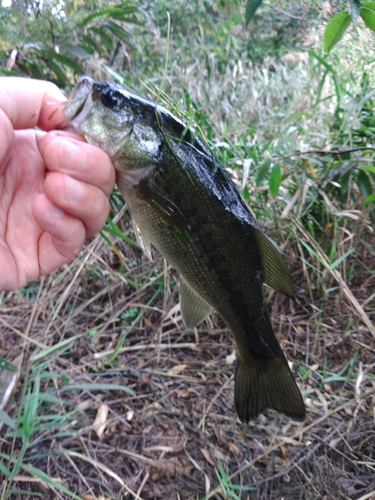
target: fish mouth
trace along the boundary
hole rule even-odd
[[[109,82],[98,82],[87,76],[81,76],[78,80],[64,108],[64,113],[66,120],[61,127],[65,130],[80,135],[90,144],[100,148],[108,154],[111,158],[115,156],[124,141],[133,129],[130,126],[127,134],[123,133],[120,139],[116,141],[111,135],[105,134],[101,134],[95,126],[101,119],[95,120],[95,114],[98,110],[98,107],[102,109],[101,97],[103,86],[108,85]]]
[[[71,120],[74,120],[82,111],[84,107],[86,100],[83,100],[75,112],[73,116],[71,116]]]
[[[65,115],[68,120],[71,121],[75,120],[83,111],[93,88],[95,82],[89,77],[85,76],[81,76],[78,80],[66,105],[64,112]]]

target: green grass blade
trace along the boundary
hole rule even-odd
[[[45,357],[49,357],[53,354],[60,350],[65,349],[74,342],[79,339],[86,335],[86,331],[73,337],[71,337],[60,342],[52,346],[41,351],[30,358],[30,362],[34,363]]]
[[[353,248],[349,250],[344,254],[337,259],[329,266],[330,270],[334,269],[335,268],[340,265],[343,261],[347,259],[347,257],[353,253],[355,249]]]
[[[21,464],[21,468],[27,472],[31,475],[40,479],[51,486],[64,493],[70,497],[76,500],[82,500],[82,497],[76,495],[60,484],[55,481],[49,476],[45,473],[39,469],[31,465],[25,464]]]
[[[4,410],[0,409],[0,422],[2,422],[6,425],[12,429],[15,429],[16,425],[16,424],[15,420],[8,415]]]
[[[0,358],[0,370],[2,370],[15,373],[18,372],[18,368],[10,362],[5,359],[1,357]]]

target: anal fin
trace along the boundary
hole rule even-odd
[[[182,277],[180,288],[180,305],[182,316],[184,323],[187,328],[192,330],[198,325],[208,316],[212,309],[212,307],[197,294],[186,282]]]

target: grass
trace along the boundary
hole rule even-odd
[[[4,398],[0,447],[0,497],[5,499],[32,498],[144,498],[338,499],[364,500],[374,494],[375,442],[374,425],[375,280],[372,205],[361,206],[373,184],[374,151],[369,147],[373,136],[372,92],[374,87],[373,65],[366,48],[370,42],[361,27],[326,60],[319,52],[319,36],[312,29],[306,59],[291,64],[268,59],[262,65],[250,64],[241,44],[250,35],[219,26],[212,35],[204,23],[188,37],[172,24],[178,13],[171,13],[172,29],[168,73],[163,75],[166,39],[162,28],[136,39],[140,54],[127,78],[134,89],[140,89],[139,74],[157,87],[164,78],[164,90],[177,109],[185,107],[189,121],[197,124],[230,173],[264,229],[282,247],[298,293],[294,302],[266,290],[273,326],[296,375],[307,404],[308,418],[301,424],[269,411],[251,423],[242,441],[233,422],[233,339],[214,311],[194,335],[184,330],[178,305],[177,276],[158,255],[150,262],[136,246],[129,217],[117,193],[112,196],[113,217],[100,235],[89,241],[75,261],[20,291],[1,294],[0,381],[10,380],[13,363],[22,352],[22,369],[12,397]],[[331,151],[363,147],[369,148],[339,155]],[[274,173],[280,171],[278,186]]]
[[[175,485],[209,499],[222,491],[229,498],[245,498],[269,492],[268,482],[286,495],[289,490],[283,478],[291,475],[295,489],[303,479],[320,475],[331,498],[337,486],[328,482],[324,470],[313,465],[318,457],[328,454],[330,466],[338,467],[341,475],[350,470],[369,484],[372,452],[360,452],[371,421],[371,401],[374,397],[373,379],[368,372],[373,361],[371,337],[360,325],[358,314],[352,313],[352,332],[337,329],[338,320],[346,324],[347,317],[334,318],[335,305],[321,299],[319,286],[313,294],[316,315],[311,307],[309,290],[299,295],[292,313],[284,301],[274,296],[272,308],[273,320],[289,358],[295,361],[295,373],[304,370],[301,385],[308,403],[309,415],[306,424],[296,424],[272,412],[252,423],[245,440],[238,440],[232,426],[233,404],[233,367],[224,361],[233,349],[232,339],[215,313],[200,331],[199,345],[182,330],[175,288],[153,298],[153,306],[145,307],[160,289],[160,279],[168,270],[157,260],[158,271],[133,247],[116,240],[123,258],[111,254],[103,241],[98,238],[79,257],[87,262],[71,284],[71,274],[62,272],[65,277],[53,276],[43,285],[44,297],[35,308],[34,316],[37,320],[30,333],[30,364],[23,373],[24,395],[17,396],[19,415],[12,413],[18,423],[18,430],[7,429],[3,444],[3,483],[8,489],[8,498],[17,498],[18,491],[64,498],[92,494],[96,497],[120,498],[126,486],[142,498],[148,498],[159,491],[167,492],[171,476]],[[7,296],[1,317],[20,329],[30,313],[26,294],[14,293]],[[97,438],[93,425],[97,412],[103,403],[110,407],[103,440]],[[132,273],[132,282],[144,284],[135,288],[125,284],[116,270],[123,260]],[[347,461],[340,462],[348,444],[360,456],[351,461],[366,461],[356,468]],[[46,318],[45,299],[59,313]],[[312,484],[311,499],[321,493],[321,485]],[[14,339],[14,332],[5,330],[6,342]],[[302,266],[295,265],[294,274],[296,283]],[[340,291],[334,290],[327,294],[337,300]],[[71,289],[62,302],[61,297],[68,284]],[[205,475],[209,478],[210,489],[205,490]],[[355,344],[345,345],[345,334]],[[137,396],[130,396],[124,389],[132,389]],[[116,466],[118,453],[123,459]],[[104,299],[107,295],[110,300],[110,307]],[[116,358],[109,359],[117,349]],[[126,331],[126,343],[121,342]],[[315,257],[310,253],[307,262]],[[138,266],[130,265],[138,259]]]

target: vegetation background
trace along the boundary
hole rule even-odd
[[[240,440],[233,417],[234,340],[215,311],[192,336],[185,332],[179,311],[177,281],[173,269],[155,253],[153,263],[144,257],[134,241],[129,215],[117,191],[111,197],[113,212],[102,234],[90,240],[76,259],[60,270],[16,292],[0,293],[0,421],[0,497],[4,499],[58,498],[95,499],[151,498],[180,499],[337,499],[366,500],[375,498],[375,235],[375,113],[374,35],[359,18],[329,54],[323,51],[324,28],[334,15],[361,3],[340,1],[295,1],[260,2],[248,26],[245,22],[245,2],[238,0],[135,0],[119,3],[96,0],[14,0],[0,5],[0,65],[2,74],[53,80],[68,93],[78,76],[86,73],[97,79],[114,79],[153,99],[156,87],[162,89],[161,99],[191,125],[199,128],[230,174],[264,230],[281,246],[293,276],[298,296],[294,302],[267,290],[267,298],[276,334],[291,363],[308,408],[307,421],[298,424],[270,410],[250,424],[247,434]]]

